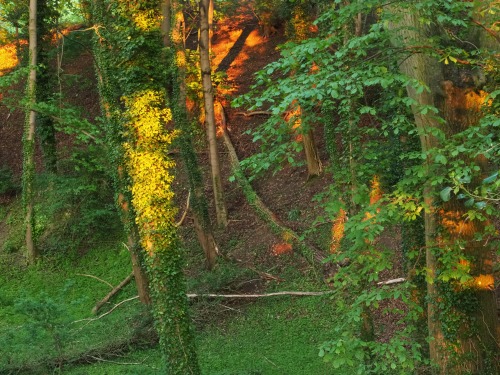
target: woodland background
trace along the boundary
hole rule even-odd
[[[114,1],[0,0],[0,374],[340,374],[499,374],[500,331],[498,293],[499,217],[499,5],[497,1],[308,1],[288,0]]]

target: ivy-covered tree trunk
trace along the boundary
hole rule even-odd
[[[179,242],[175,220],[176,209],[173,204],[173,193],[170,187],[173,180],[171,171],[176,163],[166,156],[168,148],[177,134],[173,131],[165,132],[163,120],[171,119],[171,111],[165,107],[164,97],[160,91],[146,90],[125,98],[126,115],[129,120],[123,128],[132,136],[124,146],[129,174],[131,179],[132,202],[136,212],[141,244],[146,253],[145,259],[150,277],[150,286],[154,314],[161,345],[166,358],[167,375],[200,374],[187,312],[188,307],[183,270],[184,263],[183,248]]]
[[[217,136],[214,107],[213,89],[211,75],[211,69],[209,53],[209,26],[208,17],[210,0],[201,0],[199,8],[200,10],[200,59],[202,80],[205,108],[205,120],[209,151],[209,158],[211,167],[212,183],[217,220],[217,224],[221,227],[227,227],[227,212],[222,183],[217,142]]]
[[[431,173],[435,173],[437,167],[434,160],[427,156],[425,163],[427,174],[424,178],[428,181],[424,186],[425,214],[426,264],[428,275],[427,291],[428,295],[428,326],[430,339],[430,355],[432,363],[437,366],[439,374],[494,373],[498,370],[498,321],[493,308],[496,304],[494,293],[476,285],[449,282],[438,277],[441,272],[452,266],[445,258],[446,252],[453,251],[457,268],[461,254],[467,257],[472,276],[478,277],[484,273],[491,274],[492,250],[483,242],[477,240],[476,236],[481,234],[483,225],[479,221],[466,219],[467,208],[455,198],[443,205],[436,201],[436,188],[431,185]],[[426,85],[430,90],[418,90],[414,87],[408,85],[408,95],[415,103],[412,108],[415,119],[415,124],[420,135],[422,155],[430,155],[431,150],[440,147],[439,141],[434,135],[438,129],[449,136],[456,134],[469,126],[472,112],[479,113],[478,108],[463,108],[462,89],[455,90],[452,82],[444,80],[443,67],[436,58],[424,53],[412,53],[400,63],[400,70],[408,77]],[[433,31],[424,27],[418,13],[396,8],[397,19],[394,28],[399,38],[396,45],[408,48],[424,46],[428,37],[433,36]],[[446,121],[441,123],[433,112],[424,110],[425,107],[438,108]]]
[[[39,70],[37,80],[37,93],[36,91],[37,102],[50,102],[53,98],[56,85],[57,73],[53,63],[54,58],[53,53],[55,49],[52,45],[58,21],[59,15],[55,8],[56,4],[51,0],[38,0],[37,21],[38,29],[37,38]],[[37,133],[42,151],[45,169],[49,172],[56,173],[57,167],[56,132],[53,119],[49,116],[38,113],[37,118]],[[57,40],[60,37],[56,35]]]
[[[170,99],[173,109],[173,115],[177,128],[181,131],[178,140],[182,156],[188,177],[190,190],[192,193],[190,199],[190,205],[192,209],[194,225],[198,240],[205,254],[207,268],[211,270],[215,266],[217,257],[217,248],[212,230],[212,226],[209,215],[207,202],[203,190],[203,179],[198,162],[192,139],[192,132],[191,125],[188,119],[186,104],[186,56],[184,44],[184,39],[185,35],[184,28],[184,18],[180,2],[173,2],[173,12],[171,11],[170,0],[167,0],[162,11],[164,19],[174,13],[173,22],[167,22],[174,25],[173,29],[168,31],[169,38],[166,45],[175,48],[176,52],[176,74],[172,74],[171,81],[171,95]],[[166,32],[163,28],[162,32]]]
[[[29,63],[30,67],[27,87],[28,107],[26,111],[27,115],[23,138],[23,201],[26,212],[25,221],[26,229],[25,238],[27,250],[27,258],[29,263],[33,263],[39,255],[34,240],[34,185],[35,163],[34,157],[35,147],[36,113],[32,108],[36,103],[37,57],[37,0],[30,0],[29,5]]]
[[[133,273],[139,298],[142,303],[148,305],[152,302],[149,293],[149,281],[142,262],[140,241],[134,213],[130,203],[130,193],[128,192],[126,172],[123,159],[122,142],[119,120],[116,116],[120,109],[112,87],[113,77],[109,77],[109,68],[107,64],[107,56],[109,44],[100,36],[96,34],[94,38],[93,52],[100,100],[101,110],[108,122],[105,131],[111,162],[114,168],[110,173],[112,177],[116,194],[116,205],[121,217],[127,237],[127,247],[130,253]],[[89,19],[97,25],[106,23],[105,7],[103,1],[95,0],[92,4]]]
[[[122,136],[118,152],[122,153],[127,180],[144,260],[149,278],[153,314],[160,340],[160,346],[165,358],[165,372],[170,375],[200,374],[190,323],[184,275],[184,250],[177,235],[175,217],[177,210],[174,204],[172,186],[175,163],[168,155],[173,141],[178,135],[178,131],[173,128],[172,103],[168,102],[165,88],[169,71],[177,68],[172,64],[174,52],[171,48],[162,48],[161,19],[160,4],[151,0],[132,1],[105,0],[103,9],[114,16],[108,18],[99,33],[105,40],[102,57],[106,60],[107,76],[110,80],[108,86],[116,104],[121,98],[121,105],[113,108],[119,126],[113,131]],[[173,91],[171,87],[167,87],[168,93]]]
[[[428,277],[431,281],[427,283],[428,305],[428,328],[430,340],[430,357],[432,362],[440,368],[440,372],[447,371],[448,358],[442,325],[439,319],[438,307],[439,293],[435,281],[438,268],[438,260],[433,249],[436,245],[436,237],[438,229],[433,187],[428,183],[423,187],[424,202],[427,208],[424,215],[425,227],[426,259],[426,267],[428,271]],[[439,121],[430,114],[422,114],[418,106],[435,106],[434,94],[424,90],[420,93],[413,87],[407,87],[409,97],[415,100],[413,111],[415,119],[415,124],[420,133],[421,153],[426,154],[433,148],[438,146],[438,142],[432,133],[432,129],[439,129]],[[438,62],[425,54],[412,54],[400,64],[400,70],[405,74],[423,83],[429,84],[432,89],[441,81],[440,68]],[[401,11],[399,23],[400,29],[401,43],[414,43],[425,38],[416,31],[422,29],[417,13]],[[425,162],[428,180],[433,161],[427,158]]]

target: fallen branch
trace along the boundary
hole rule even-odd
[[[393,279],[385,281],[378,282],[377,285],[389,285],[394,284],[401,283],[407,280],[404,278],[395,278],[397,279]]]
[[[259,217],[269,225],[276,234],[289,238],[294,242],[295,246],[311,265],[319,265],[326,258],[326,254],[310,245],[306,246],[299,236],[291,229],[282,224],[276,216],[264,203],[255,191],[241,169],[238,157],[227,131],[226,119],[222,105],[220,107],[222,112],[220,116],[222,123],[221,125],[224,142],[228,151],[230,161],[233,174],[241,188],[248,202],[255,210]]]
[[[310,292],[286,291],[281,292],[277,292],[261,294],[200,294],[187,294],[188,298],[261,298],[277,296],[283,296],[287,295],[294,296],[318,296],[330,294],[334,291]]]
[[[249,117],[257,115],[262,115],[271,116],[272,114],[272,112],[266,111],[255,111],[251,112],[236,112],[235,115],[241,115],[247,117]]]
[[[115,306],[105,313],[104,313],[97,317],[93,318],[86,318],[74,321],[71,323],[77,323],[85,321],[88,323],[79,329],[81,329],[82,328],[91,322],[98,320],[108,315],[121,305],[125,303],[126,302],[134,300],[139,298],[139,296],[135,296],[130,298],[129,298],[122,301],[116,304]]]
[[[187,199],[186,206],[185,210],[182,216],[179,221],[175,224],[176,227],[180,227],[185,219],[187,215],[189,209],[190,203],[190,199],[191,191],[189,190]]]
[[[101,307],[105,304],[119,291],[128,284],[130,283],[134,276],[133,272],[125,278],[122,282],[115,287],[102,299],[98,302],[92,310],[92,314],[96,314]]]
[[[113,288],[113,285],[110,283],[96,276],[88,274],[77,274],[75,275],[82,276],[93,278]]]
[[[96,360],[94,361],[110,363],[120,365],[143,365],[143,363],[137,362],[122,362],[109,360],[105,359],[90,355],[89,358]]]

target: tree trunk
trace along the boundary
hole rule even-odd
[[[211,168],[212,180],[217,220],[218,225],[225,228],[227,225],[227,212],[222,185],[217,140],[217,136],[214,112],[214,106],[213,89],[211,77],[211,70],[209,52],[209,35],[208,12],[210,0],[201,0],[200,3],[200,59],[205,108],[206,129],[209,149],[209,157]]]
[[[214,30],[213,26],[214,6],[214,0],[209,0],[208,11],[208,26],[209,30],[208,41],[208,50],[210,54],[212,50],[212,42]]]
[[[59,69],[59,60],[58,65],[55,69],[52,60],[54,28],[57,28],[59,15],[55,9],[53,4],[47,0],[38,0],[37,19],[38,32],[37,39],[38,52],[37,57],[38,62],[37,87],[36,94],[37,102],[48,102],[53,99],[56,86],[57,73],[56,69]],[[37,126],[36,131],[42,151],[45,170],[51,173],[57,173],[57,159],[56,132],[53,117],[37,113]],[[59,49],[59,46],[54,47]]]
[[[428,332],[431,339],[429,344],[430,358],[433,364],[437,365],[440,371],[446,371],[449,353],[446,352],[446,344],[438,316],[437,305],[440,297],[435,283],[436,273],[438,267],[437,260],[432,249],[436,244],[437,225],[436,212],[433,195],[433,187],[427,183],[423,188],[424,202],[427,208],[424,215],[425,227],[426,259],[426,267],[428,271],[428,279],[432,281],[427,283],[428,305]],[[435,118],[429,114],[424,116],[418,109],[418,105],[424,105],[435,106],[433,95],[425,90],[419,94],[414,87],[408,86],[407,90],[408,96],[416,101],[417,105],[412,106],[415,119],[415,124],[420,133],[421,150],[424,154],[438,145],[438,140],[429,132],[434,128],[439,128],[439,124]],[[426,55],[416,53],[403,60],[400,65],[401,72],[406,75],[432,87],[441,80],[440,67],[438,62]],[[402,40],[398,40],[398,45],[405,45],[406,42],[413,43],[423,39],[418,30],[422,31],[418,15],[401,9],[398,13],[401,18],[399,34]],[[427,159],[425,163],[427,172],[426,180],[428,180],[432,160]]]
[[[200,374],[190,324],[183,269],[184,263],[183,249],[179,241],[175,224],[176,209],[173,204],[173,193],[170,187],[174,177],[171,173],[175,163],[167,157],[169,147],[175,134],[166,131],[163,121],[170,113],[165,107],[163,94],[159,91],[147,90],[125,98],[125,116],[130,120],[122,126],[127,134],[134,134],[127,141],[125,147],[128,173],[131,180],[132,202],[136,214],[142,248],[146,251],[144,255],[151,281],[150,287],[156,326],[159,334],[161,347],[165,355],[167,373],[173,375]],[[157,142],[160,136],[163,142]]]
[[[472,313],[462,313],[463,319],[456,323],[458,332],[457,337],[450,339],[448,330],[445,337],[445,320],[449,317],[440,309],[447,304],[453,306],[453,302],[467,286],[461,285],[449,285],[438,281],[436,276],[442,266],[440,258],[436,256],[438,248],[442,248],[448,243],[453,245],[463,241],[465,254],[475,255],[476,263],[471,265],[472,274],[481,275],[492,271],[485,269],[485,265],[491,264],[491,250],[483,243],[478,243],[474,238],[476,234],[480,233],[482,224],[473,220],[466,222],[463,217],[467,210],[459,200],[452,200],[438,209],[438,203],[434,201],[435,188],[427,182],[424,186],[424,199],[426,207],[425,217],[426,267],[428,271],[428,327],[430,340],[430,355],[432,363],[437,366],[439,374],[448,374],[481,373],[498,358],[498,320],[493,310],[496,303],[492,292],[478,288],[469,288],[479,304],[479,311]],[[418,106],[431,106],[440,109],[445,119],[444,130],[450,135],[457,133],[470,125],[469,119],[470,109],[456,107],[461,100],[450,95],[459,95],[444,79],[441,63],[434,58],[422,53],[413,53],[399,64],[401,71],[409,77],[425,84],[430,88],[430,92],[424,90],[420,93],[413,87],[408,87],[408,96],[417,103],[413,108],[415,123],[420,135],[422,154],[427,153],[431,149],[439,146],[437,139],[431,134],[432,129],[443,128],[433,113],[422,114]],[[419,13],[401,9],[396,9],[400,22],[396,25],[402,29],[395,29],[400,38],[396,45],[406,47],[426,45],[426,32],[419,19]],[[434,161],[427,159],[425,163],[427,168],[426,181],[431,180],[430,169]],[[451,294],[443,295],[438,285],[444,285]],[[477,332],[472,338],[469,333],[473,331],[474,320]],[[450,312],[457,313],[453,307]],[[438,228],[442,234],[438,235]],[[444,91],[445,101],[442,97]]]
[[[322,171],[322,165],[314,139],[314,135],[312,127],[306,130],[302,129],[303,123],[302,108],[296,99],[291,104],[292,110],[285,115],[285,120],[293,122],[292,128],[299,133],[296,138],[296,140],[302,142],[304,150],[308,172],[308,179],[320,175]]]
[[[308,177],[310,178],[321,175],[322,170],[322,164],[318,154],[318,150],[314,141],[314,134],[312,129],[310,129],[302,135],[303,139],[304,149],[306,157],[308,172]]]
[[[195,230],[200,244],[204,252],[206,259],[206,265],[209,270],[213,269],[216,263],[217,253],[217,248],[213,233],[206,200],[203,190],[203,180],[192,140],[190,125],[187,115],[186,100],[186,59],[184,43],[185,37],[184,26],[184,19],[182,9],[178,3],[174,1],[173,5],[175,17],[173,24],[175,25],[174,29],[170,31],[171,38],[168,42],[177,52],[177,60],[178,76],[175,77],[171,85],[173,89],[171,100],[172,104],[177,108],[174,111],[174,119],[177,126],[181,129],[180,142],[181,155],[183,159],[188,177],[191,192],[190,205],[192,209]],[[165,17],[173,12],[169,9],[168,13],[162,14]]]
[[[37,0],[30,0],[29,7],[29,51],[30,59],[29,63],[30,67],[27,89],[28,102],[27,117],[24,133],[23,146],[23,157],[24,161],[23,170],[23,198],[26,211],[25,223],[26,227],[26,232],[25,236],[27,251],[27,259],[29,263],[33,263],[39,255],[38,251],[35,245],[33,236],[34,222],[34,179],[35,167],[34,163],[36,118],[36,112],[31,108],[36,102],[36,86],[37,72],[36,68],[37,62]]]
[[[151,305],[151,300],[149,290],[149,280],[141,261],[141,249],[137,227],[135,223],[135,216],[130,209],[130,198],[127,192],[127,178],[125,174],[123,155],[118,151],[121,147],[120,138],[113,130],[113,124],[117,124],[117,119],[113,118],[112,112],[116,112],[111,107],[118,108],[110,94],[109,79],[106,74],[107,70],[105,59],[100,58],[106,49],[96,34],[93,48],[94,56],[94,61],[97,78],[97,84],[99,89],[101,110],[108,122],[108,126],[104,127],[109,143],[110,150],[109,154],[113,165],[119,166],[113,170],[114,190],[117,195],[116,204],[118,210],[127,236],[127,248],[130,254],[135,283],[140,301],[146,305]],[[95,24],[103,23],[103,14],[104,4],[100,2],[93,5],[90,17]]]
[[[164,356],[164,371],[170,375],[200,375],[190,319],[184,272],[185,251],[179,240],[175,218],[177,210],[174,204],[172,186],[175,161],[168,157],[178,132],[171,127],[173,107],[168,107],[165,92],[165,70],[162,64],[168,64],[168,71],[175,71],[172,55],[164,52],[160,30],[160,11],[158,3],[147,1],[129,1],[109,0],[107,9],[112,8],[112,18],[101,12],[99,35],[105,43],[98,58],[104,60],[111,98],[116,121],[108,124],[111,134],[121,143],[113,151],[121,156],[116,159],[123,163],[140,240],[143,256],[150,282],[150,293],[155,326],[158,332],[161,352]],[[123,34],[112,32],[118,28],[136,37],[123,39]],[[124,55],[115,51],[129,49],[141,52]],[[94,11],[103,12],[107,7],[94,6]]]
[[[162,13],[161,29],[163,40],[163,45],[167,47],[171,47],[170,46],[171,37],[170,39],[171,25],[171,0],[162,0],[161,3],[161,15]]]
[[[135,223],[135,218],[130,209],[130,199],[126,199],[126,193],[118,193],[118,204],[122,220],[127,236],[127,248],[130,253],[133,273],[139,298],[142,303],[146,305],[151,305],[151,298],[149,292],[149,280],[141,261],[141,248],[138,231],[137,227]],[[124,181],[126,181],[123,170],[123,167],[120,167],[118,172],[117,181],[115,181],[118,191],[124,191],[126,186]]]

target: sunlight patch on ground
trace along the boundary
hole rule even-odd
[[[231,49],[242,33],[243,31],[241,28],[236,30],[230,31],[223,37],[217,40],[217,44],[214,43],[212,48],[213,54],[212,66],[217,67],[228,53],[229,53]]]
[[[259,30],[253,30],[248,37],[246,41],[245,46],[250,47],[254,47],[260,44],[263,44],[263,39],[261,35]]]

